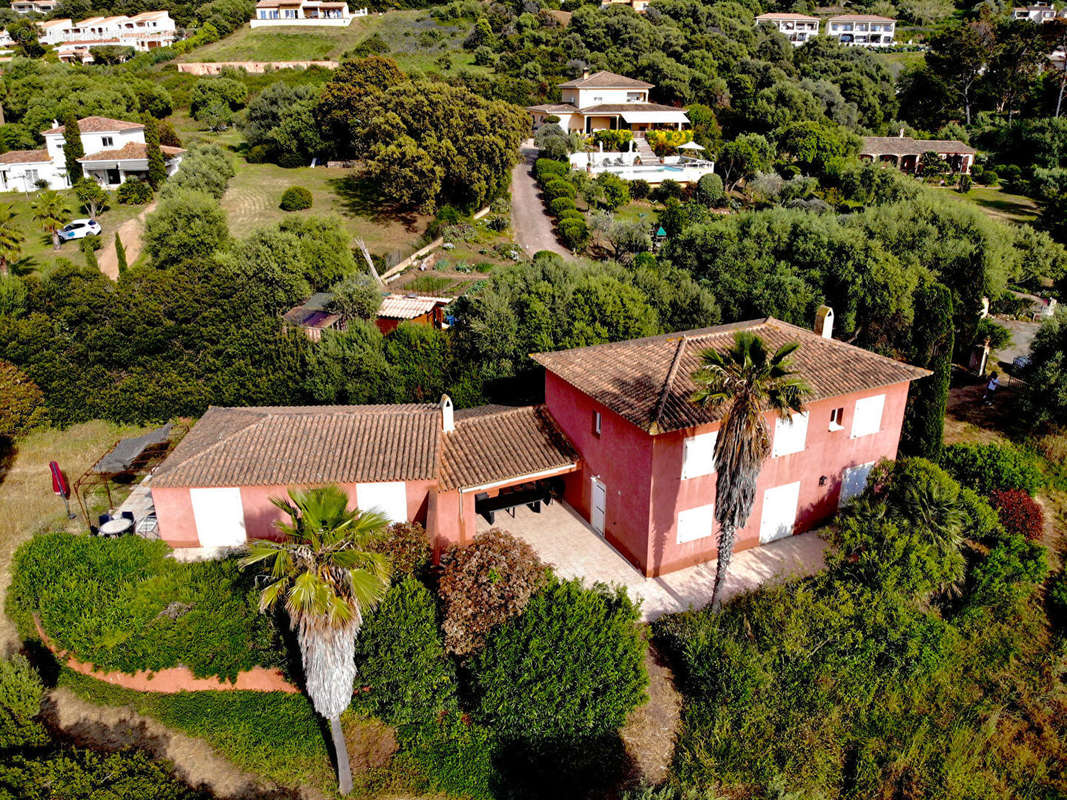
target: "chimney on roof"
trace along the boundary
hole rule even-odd
[[[832,308],[826,305],[821,305],[817,310],[815,318],[814,331],[822,337],[828,339],[832,339],[832,334],[834,315]]]
[[[52,124],[53,129],[59,127],[59,122],[58,120],[54,118],[53,121],[53,126]]]
[[[451,432],[455,430],[453,401],[447,394],[443,394],[440,402],[440,406],[442,414],[442,431],[445,433]]]
[[[899,131],[899,138],[905,138],[905,128],[901,127]]]
[[[587,68],[583,70],[582,79],[586,79],[589,77],[590,73],[588,68]]]

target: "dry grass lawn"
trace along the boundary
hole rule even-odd
[[[55,527],[66,527],[72,531],[83,530],[84,524],[80,517],[72,521],[66,520],[62,501],[52,493],[48,464],[50,460],[57,460],[72,483],[118,439],[142,429],[119,426],[100,421],[94,421],[63,430],[45,430],[34,433],[17,443],[13,453],[0,461],[0,542],[0,609],[2,607],[10,577],[11,559],[18,545],[39,531]],[[15,629],[6,616],[0,613],[0,651],[17,639]]]

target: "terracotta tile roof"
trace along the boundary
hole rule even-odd
[[[800,21],[812,21],[817,22],[819,18],[799,13],[777,12],[772,12],[759,15],[755,18],[757,22],[762,21],[780,20],[791,21],[799,20]]]
[[[413,319],[429,312],[439,305],[447,305],[452,302],[454,298],[414,295],[408,295],[393,293],[384,297],[378,311],[378,316],[393,319]]]
[[[877,15],[853,14],[845,14],[828,18],[828,22],[840,21],[875,22],[895,23],[895,19]]]
[[[47,150],[26,150],[22,151],[10,151],[0,154],[0,163],[8,164],[25,163],[37,163],[50,162],[51,158]]]
[[[813,401],[925,377],[929,372],[834,339],[825,339],[811,331],[771,318],[764,319],[565,351],[531,354],[535,361],[640,428],[656,434],[716,421],[722,415],[719,410],[701,408],[688,401],[695,387],[689,376],[700,366],[700,354],[707,348],[724,349],[732,344],[736,330],[749,330],[761,337],[772,350],[792,340],[802,344],[793,357],[797,370],[813,388]]]
[[[919,140],[908,137],[898,137],[863,137],[860,153],[864,155],[878,156],[883,155],[921,155],[926,152],[949,154],[977,154],[975,149],[958,140]]]
[[[441,410],[435,403],[376,406],[210,408],[158,469],[153,479],[154,486],[202,487],[394,481],[432,479],[437,475],[441,432]]]
[[[91,116],[78,120],[79,132],[86,133],[119,132],[144,128],[143,124],[97,116]],[[64,125],[42,131],[42,135],[53,134],[60,134],[64,132]]]
[[[526,107],[531,111],[537,111],[547,113],[577,113],[578,109],[572,104],[564,104],[544,104]]]
[[[443,435],[440,485],[445,489],[473,487],[577,464],[578,455],[543,406],[508,407],[498,405],[455,411],[455,430]]]
[[[100,151],[86,155],[78,159],[79,162],[113,161],[124,160],[147,160],[147,148],[145,143],[129,142],[119,149]],[[164,156],[173,156],[185,152],[185,149],[161,145],[160,149]]]
[[[650,89],[655,85],[607,71],[599,71],[586,77],[558,84],[558,88],[612,88],[623,89],[627,88],[642,89]]]
[[[593,114],[635,112],[675,112],[686,113],[684,108],[652,103],[623,103],[621,104],[603,104],[581,108],[578,112],[586,115]]]

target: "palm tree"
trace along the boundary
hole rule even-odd
[[[16,259],[21,252],[21,245],[24,240],[24,236],[15,221],[16,213],[11,204],[3,203],[0,207],[0,276],[8,275],[9,262]]]
[[[692,373],[692,379],[698,388],[691,397],[692,402],[705,407],[725,407],[714,452],[717,473],[715,517],[720,527],[718,537],[718,561],[712,599],[712,606],[717,606],[732,555],[737,530],[746,524],[754,502],[756,484],[761,467],[770,450],[769,432],[763,415],[769,409],[783,419],[788,419],[792,411],[802,411],[804,401],[811,393],[810,387],[791,369],[791,355],[800,347],[798,342],[787,343],[770,356],[762,339],[748,330],[735,333],[733,345],[727,351],[707,350],[701,354],[701,368]]]
[[[260,610],[271,609],[281,598],[299,643],[308,693],[317,712],[329,721],[337,762],[339,789],[343,795],[352,790],[352,778],[346,746],[339,718],[351,701],[355,676],[354,643],[365,614],[381,600],[389,585],[391,566],[386,556],[366,550],[368,542],[381,534],[388,522],[381,514],[348,509],[347,493],[335,485],[301,491],[289,489],[289,499],[272,498],[272,502],[289,516],[289,521],[276,523],[285,541],[256,540],[249,547],[249,554],[241,560],[241,567],[271,560],[270,576],[274,580],[261,591]]]
[[[32,205],[33,219],[41,224],[44,230],[51,235],[54,249],[58,250],[60,246],[58,231],[63,227],[70,212],[65,199],[56,190],[45,190],[40,192]]]

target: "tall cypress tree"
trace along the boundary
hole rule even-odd
[[[125,249],[118,232],[116,231],[114,239],[117,261],[118,272],[121,275],[125,273],[127,269],[127,262]]]
[[[71,187],[84,176],[81,164],[76,160],[85,154],[77,118],[74,113],[69,113],[64,120],[64,142],[63,149],[67,174]]]
[[[155,190],[165,181],[167,176],[165,160],[161,151],[157,119],[149,115],[144,116],[146,152],[148,163],[147,181]]]
[[[905,415],[900,446],[904,454],[921,457],[937,462],[942,452],[944,424],[951,373],[952,357],[954,348],[953,303],[951,291],[941,283],[930,283],[918,289],[915,296],[915,309],[910,360],[912,364],[929,369],[933,374],[911,384]]]

